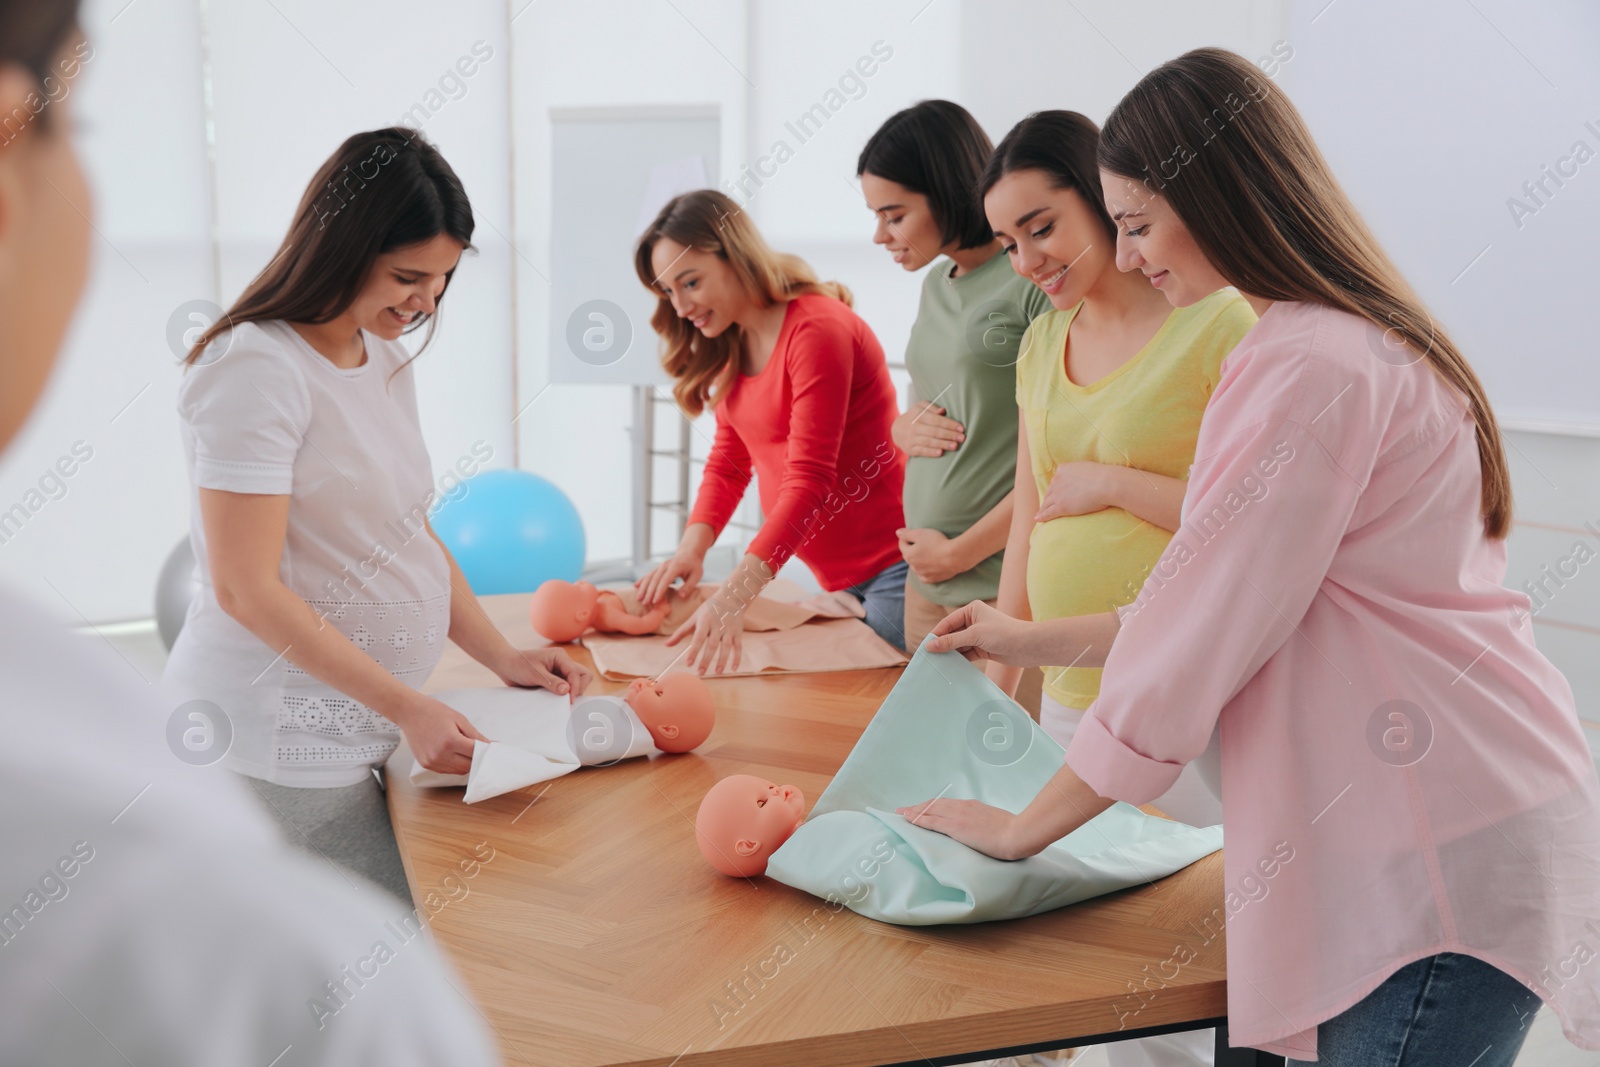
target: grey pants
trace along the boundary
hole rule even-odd
[[[344,788],[305,788],[281,786],[243,775],[292,845],[333,864],[342,873],[351,872],[377,885],[409,906],[413,905],[386,805],[384,790],[372,774],[361,782]]]

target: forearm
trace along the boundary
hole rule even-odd
[[[968,529],[951,540],[960,573],[965,573],[997,553],[1008,548],[1012,522],[1012,505],[1015,494],[1014,489]]]
[[[722,614],[733,612],[742,613],[774,577],[774,571],[762,558],[754,554],[746,553],[713,597],[714,610]]]
[[[1109,503],[1126,511],[1147,522],[1166,530],[1175,532],[1181,523],[1182,504],[1187,484],[1182,480],[1131,467],[1108,465],[1107,470],[1111,477],[1108,495]]]
[[[1051,844],[1066,836],[1109,808],[1115,801],[1098,795],[1065,763],[1028,806],[1012,820],[1008,833],[1007,858],[1020,859],[1038,854]]]
[[[267,646],[321,682],[401,725],[408,717],[419,695],[355,645],[341,632],[329,624],[301,597],[277,580],[244,593],[228,596],[224,609]]]
[[[1027,591],[1027,573],[1033,524],[1032,517],[1038,506],[1036,490],[1031,485],[1023,486],[1019,478],[1018,487],[1013,493],[1013,514],[1004,556],[996,606],[1003,613],[1022,620],[1031,620],[1031,606]],[[990,661],[985,670],[991,680],[1009,695],[1015,696],[1024,669]]]
[[[1115,612],[1070,616],[1029,623],[1017,658],[1026,660],[1030,665],[1093,668],[1103,667],[1120,627],[1120,620]]]
[[[702,561],[715,542],[717,535],[715,530],[710,524],[701,522],[687,524],[676,553],[679,557],[690,557]]]

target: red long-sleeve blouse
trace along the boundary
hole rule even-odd
[[[776,570],[794,554],[809,566],[824,590],[840,590],[867,580],[901,559],[896,532],[903,525],[902,492],[904,457],[891,441],[890,428],[899,410],[881,346],[868,325],[845,304],[828,296],[807,294],[791,299],[771,359],[758,375],[737,375],[716,406],[717,433],[689,522],[705,522],[720,534],[755,475],[765,520],[748,549]]]

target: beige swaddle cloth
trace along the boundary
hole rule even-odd
[[[797,585],[777,578],[762,591],[745,612],[740,669],[723,676],[751,675],[772,672],[823,672],[897,666],[906,663],[908,657],[879,638],[865,622],[861,603],[844,591],[806,595]],[[580,640],[592,654],[597,669],[607,678],[654,677],[686,655],[687,641],[668,648],[664,642],[720,586],[703,582],[687,596],[672,595],[669,613],[654,635],[635,636],[589,631]],[[632,585],[606,589],[619,597],[629,614],[645,615]]]

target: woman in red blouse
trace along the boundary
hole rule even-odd
[[[883,352],[869,326],[851,310],[849,290],[835,282],[819,282],[803,260],[772,251],[734,200],[712,189],[679,195],[666,205],[640,239],[634,260],[639,279],[661,297],[651,325],[665,341],[663,365],[675,380],[674,396],[689,418],[712,406],[716,414],[716,438],[684,536],[675,554],[636,583],[644,604],[663,602],[676,580],[687,590],[699,584],[705,556],[756,475],[765,521],[727,581],[668,641],[690,640],[687,663],[701,673],[739,668],[743,611],[791,555],[805,561],[825,591],[845,590],[861,601],[873,631],[896,647],[902,647],[906,565],[898,546],[904,459],[889,435],[899,409]]]

